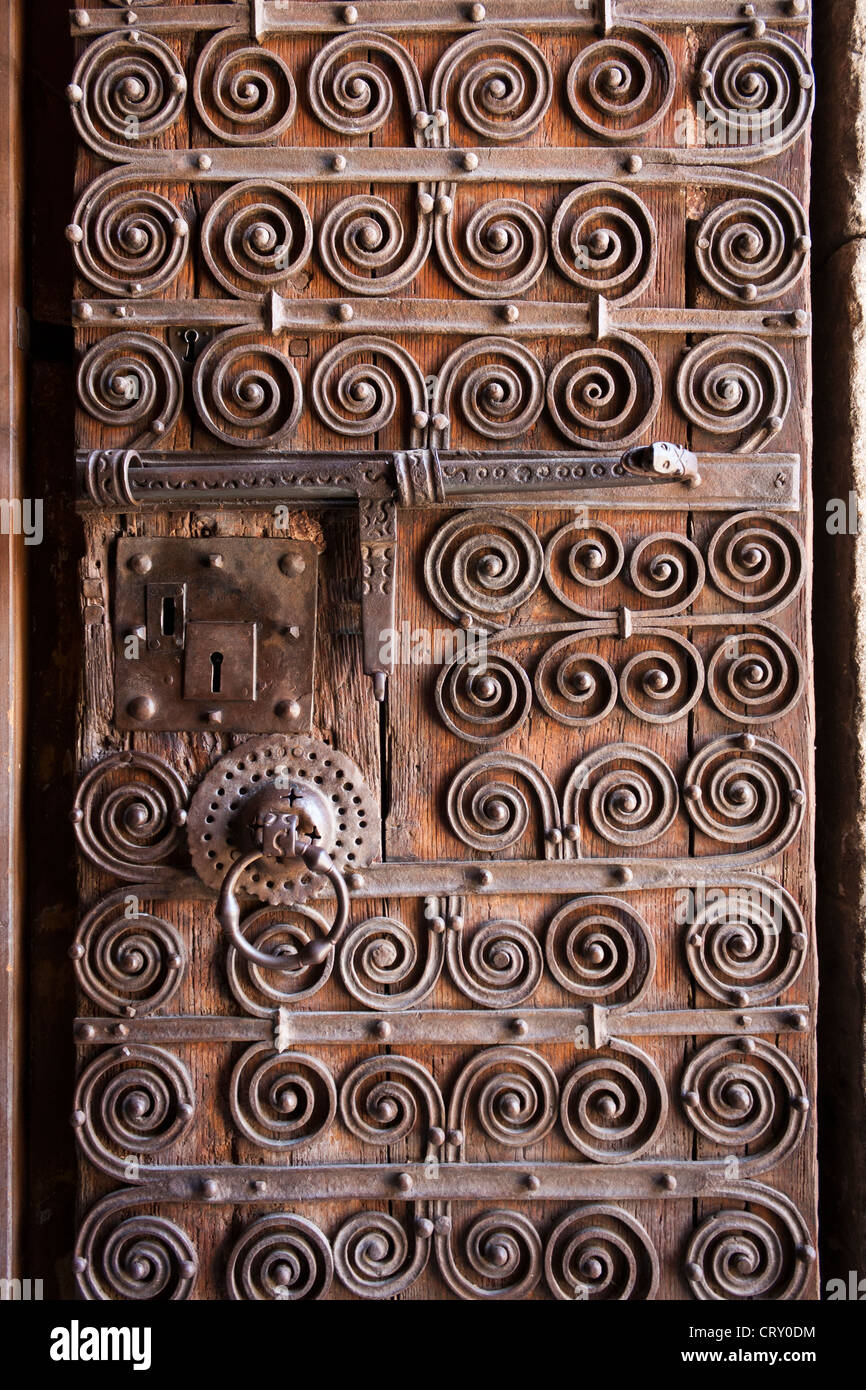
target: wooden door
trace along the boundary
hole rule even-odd
[[[785,1299],[817,1297],[809,571],[808,0],[723,0],[361,0],[357,3],[111,3],[74,14],[78,59],[68,92],[80,148],[70,241],[77,268],[78,487],[87,547],[81,577],[85,639],[79,755],[80,926],[71,953],[78,982],[79,1287],[86,1298]]]

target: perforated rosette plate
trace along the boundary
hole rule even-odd
[[[189,845],[193,868],[205,884],[218,889],[231,863],[247,849],[241,836],[245,810],[252,799],[267,789],[309,788],[310,793],[326,800],[332,817],[333,839],[323,845],[340,872],[348,873],[370,863],[380,852],[380,823],[378,806],[355,761],[324,743],[308,738],[274,736],[248,740],[220,759],[200,783],[192,800],[188,820]],[[238,891],[274,905],[303,902],[325,891],[325,880],[309,871],[300,860],[260,858],[239,878]]]

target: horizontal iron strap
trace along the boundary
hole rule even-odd
[[[215,146],[129,153],[110,174],[169,181],[233,183],[262,176],[298,184],[342,185],[372,181],[412,184],[558,183],[573,184],[603,179],[620,181],[633,188],[657,185],[737,186],[741,179],[738,167],[782,152],[784,146],[769,140],[760,145],[723,148],[694,147],[670,149],[628,145],[599,148],[575,147],[489,147],[340,146],[317,148],[278,146],[225,147]],[[779,192],[780,186],[758,174],[743,175],[754,187]],[[463,163],[470,152],[477,158],[472,170]],[[341,155],[340,168],[334,168],[334,155]],[[792,205],[797,201],[789,194],[786,200]]]
[[[245,326],[277,334],[281,332],[307,336],[340,331],[342,337],[373,332],[468,336],[494,334],[507,338],[597,335],[597,313],[591,305],[572,302],[445,299],[436,300],[352,297],[299,301],[272,294],[262,303],[221,299],[83,299],[75,302],[73,312],[79,320],[86,314],[88,328],[177,327],[205,329]],[[607,303],[603,335],[615,332],[689,334],[737,333],[770,338],[807,338],[811,331],[811,317],[804,310],[770,311],[681,308],[638,308]]]
[[[526,1200],[616,1198],[620,1199],[691,1198],[720,1191],[730,1184],[730,1160],[636,1162],[613,1166],[588,1162],[562,1163],[434,1163],[305,1165],[292,1167],[266,1165],[158,1168],[158,1177],[139,1188],[124,1189],[132,1202],[159,1201],[184,1202],[204,1199],[211,1202],[299,1201],[343,1198],[416,1200],[483,1199]],[[147,1177],[147,1165],[141,1165],[142,1179]]]
[[[593,506],[619,509],[704,510],[796,510],[799,504],[800,459],[795,454],[698,454],[701,483],[694,489],[681,482],[628,480],[592,476],[594,467],[608,472],[620,456],[599,454],[480,451],[471,455],[452,451],[418,451],[268,454],[251,450],[238,455],[109,451],[103,454],[106,469],[88,467],[100,451],[80,451],[77,456],[79,510],[124,513],[136,508],[185,510],[202,505],[273,507],[277,503],[349,502],[361,499],[393,499],[401,506]],[[398,474],[403,461],[418,465],[423,476],[436,480],[427,491],[400,484]]]
[[[592,1035],[606,1034],[609,1039],[663,1036],[694,1036],[769,1035],[803,1031],[809,1017],[807,1005],[756,1007],[747,1011],[718,1008],[652,1012],[621,1013],[600,1009],[594,1017],[591,1005],[565,1008],[528,1008],[523,1011],[430,1010],[383,1013],[390,1029],[387,1046],[416,1045],[448,1046],[514,1044],[517,1039],[521,1046],[572,1042],[580,1052],[605,1045],[603,1035],[593,1044]],[[267,1042],[274,1037],[274,1017],[196,1016],[159,1015],[141,1018],[77,1018],[74,1035],[80,1046],[127,1043],[194,1043],[201,1044]],[[373,1012],[305,1012],[292,1010],[282,1012],[281,1027],[289,1046],[363,1044],[382,1047],[386,1044],[374,1032],[382,1020]],[[515,1026],[525,1025],[518,1034]]]
[[[751,887],[758,893],[779,888],[776,878],[753,872],[747,856],[730,855],[692,859],[620,860],[401,861],[367,866],[355,875],[349,896],[358,903],[387,897],[418,898],[456,894],[469,897],[555,895],[570,896],[583,893],[652,891],[661,888],[697,888],[700,892],[719,887]],[[148,902],[216,902],[217,890],[206,887],[196,874],[168,870],[161,881],[127,881],[126,892]],[[260,900],[239,895],[243,908],[261,906]]]
[[[245,35],[340,33],[352,27],[345,19],[346,5],[306,1],[267,0],[255,6],[254,0],[243,0],[239,3],[159,5],[136,11],[136,27],[147,32],[182,33],[186,30],[204,32],[237,27]],[[358,15],[354,24],[384,32],[476,31],[483,26],[472,19],[467,0],[408,0],[396,5],[393,0],[361,0],[353,6]],[[603,21],[603,0],[486,0],[484,26],[540,29],[595,30]],[[682,27],[687,24],[710,22],[722,25],[743,24],[742,0],[617,0],[611,7],[615,27],[635,22]],[[83,7],[71,12],[71,33],[83,37],[130,28],[126,10],[88,10]],[[769,24],[783,24],[786,28],[803,27],[809,23],[809,5],[802,14],[792,13],[784,0],[755,0],[755,15]]]

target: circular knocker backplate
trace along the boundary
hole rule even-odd
[[[380,851],[380,825],[378,807],[355,761],[322,742],[296,736],[283,739],[277,736],[252,739],[242,744],[218,761],[199,785],[192,800],[188,820],[189,848],[194,869],[206,885],[219,887],[229,866],[248,847],[242,843],[241,828],[247,807],[258,794],[270,788],[287,789],[293,785],[306,786],[328,801],[333,812],[334,843],[323,845],[341,873],[369,864]],[[274,905],[302,902],[324,891],[324,879],[308,870],[299,859],[276,860],[262,857],[239,879],[238,890]]]

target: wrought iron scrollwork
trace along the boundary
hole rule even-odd
[[[522,518],[506,513],[472,511],[449,518],[434,535],[425,555],[425,580],[432,602],[454,621],[487,635],[483,653],[474,649],[440,670],[434,695],[441,722],[466,743],[495,746],[516,733],[531,714],[533,690],[539,707],[564,726],[586,728],[607,718],[618,702],[645,724],[669,723],[686,717],[705,691],[718,710],[739,724],[771,723],[795,708],[804,690],[803,660],[788,635],[765,618],[787,608],[804,582],[805,556],[801,538],[788,523],[764,513],[743,512],[721,523],[702,547],[679,532],[653,532],[634,542],[628,558],[617,528],[584,515],[558,528],[544,545],[543,577],[550,592],[574,617],[566,621],[520,611],[539,591],[538,539]],[[704,602],[709,585],[740,610],[721,613]],[[530,676],[523,651],[544,643]]]

